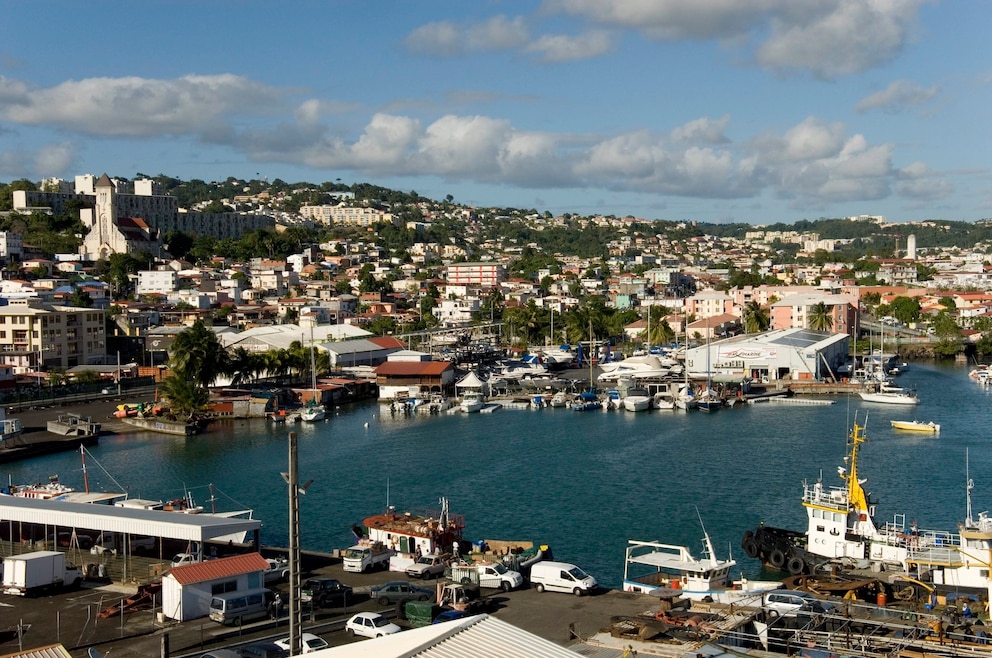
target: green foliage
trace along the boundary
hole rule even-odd
[[[180,332],[175,338],[169,349],[169,362],[174,375],[204,389],[212,385],[217,378],[229,370],[229,361],[227,352],[222,347],[216,334],[204,325],[202,321],[197,320],[192,326]]]
[[[764,307],[757,301],[750,301],[745,306],[743,313],[743,323],[746,334],[759,333],[766,330],[770,324],[770,319],[769,310]]]
[[[160,383],[160,392],[168,401],[169,411],[173,417],[186,421],[191,421],[202,415],[209,405],[209,394],[208,390],[185,378],[177,372],[173,372]]]
[[[919,319],[921,307],[917,298],[913,298],[902,296],[898,296],[889,305],[889,313],[898,320],[904,324],[915,322]]]
[[[952,358],[964,351],[964,343],[960,337],[944,336],[935,344],[931,347],[936,355],[941,358]]]
[[[831,331],[833,322],[832,311],[830,306],[823,302],[819,302],[811,307],[808,312],[808,322],[809,328],[818,331]]]

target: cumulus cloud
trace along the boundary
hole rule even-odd
[[[885,89],[870,95],[861,100],[856,106],[857,112],[866,112],[872,110],[880,110],[891,113],[897,113],[915,106],[919,106],[927,103],[937,95],[939,89],[936,85],[926,88],[908,80],[898,80],[893,82]]]
[[[781,71],[805,70],[823,78],[832,78],[865,70],[891,60],[910,38],[922,0],[818,0],[814,2],[796,2],[792,0],[638,0],[548,0],[545,5],[551,10],[578,16],[598,25],[635,31],[649,39],[664,41],[693,40],[716,40],[745,49],[758,65]]]
[[[729,114],[719,119],[715,120],[705,117],[688,122],[672,130],[670,135],[675,142],[682,142],[716,144],[725,143],[729,141],[724,132],[730,120]]]
[[[545,62],[564,62],[595,58],[613,49],[613,40],[610,34],[603,30],[595,30],[577,36],[561,35],[543,35],[527,46],[525,50],[532,53],[538,53]]]
[[[47,125],[91,135],[120,136],[134,137],[193,133],[207,129],[218,118],[234,113],[261,113],[279,106],[279,91],[241,76],[223,74],[211,76],[191,75],[171,80],[148,79],[136,77],[112,78],[94,78],[65,82],[53,87],[35,89],[16,81],[0,80],[0,117],[11,122],[28,125]]]
[[[416,28],[405,39],[406,47],[414,52],[437,57],[450,57],[472,52],[503,51],[522,47],[529,42],[529,31],[522,17],[509,18],[503,15],[499,15],[479,23],[459,25],[450,21],[433,22]]]
[[[68,142],[45,145],[35,154],[35,171],[46,177],[54,176],[70,169],[75,161],[76,154],[74,145]]]

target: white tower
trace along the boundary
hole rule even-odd
[[[906,250],[906,258],[912,260],[916,260],[917,257],[916,252],[916,238],[915,234],[911,234],[907,237]]]

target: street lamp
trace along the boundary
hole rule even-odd
[[[289,575],[290,593],[289,611],[290,615],[289,624],[290,653],[294,656],[301,654],[301,633],[302,625],[300,599],[301,580],[300,575],[299,518],[299,494],[305,494],[312,483],[312,479],[299,486],[298,463],[298,441],[296,432],[289,432],[289,470],[280,474],[288,486],[289,524]]]

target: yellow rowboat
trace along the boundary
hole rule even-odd
[[[932,433],[939,433],[940,429],[940,425],[935,423],[932,421],[927,422],[917,421],[902,421],[892,420],[890,422],[892,427],[899,430]]]

